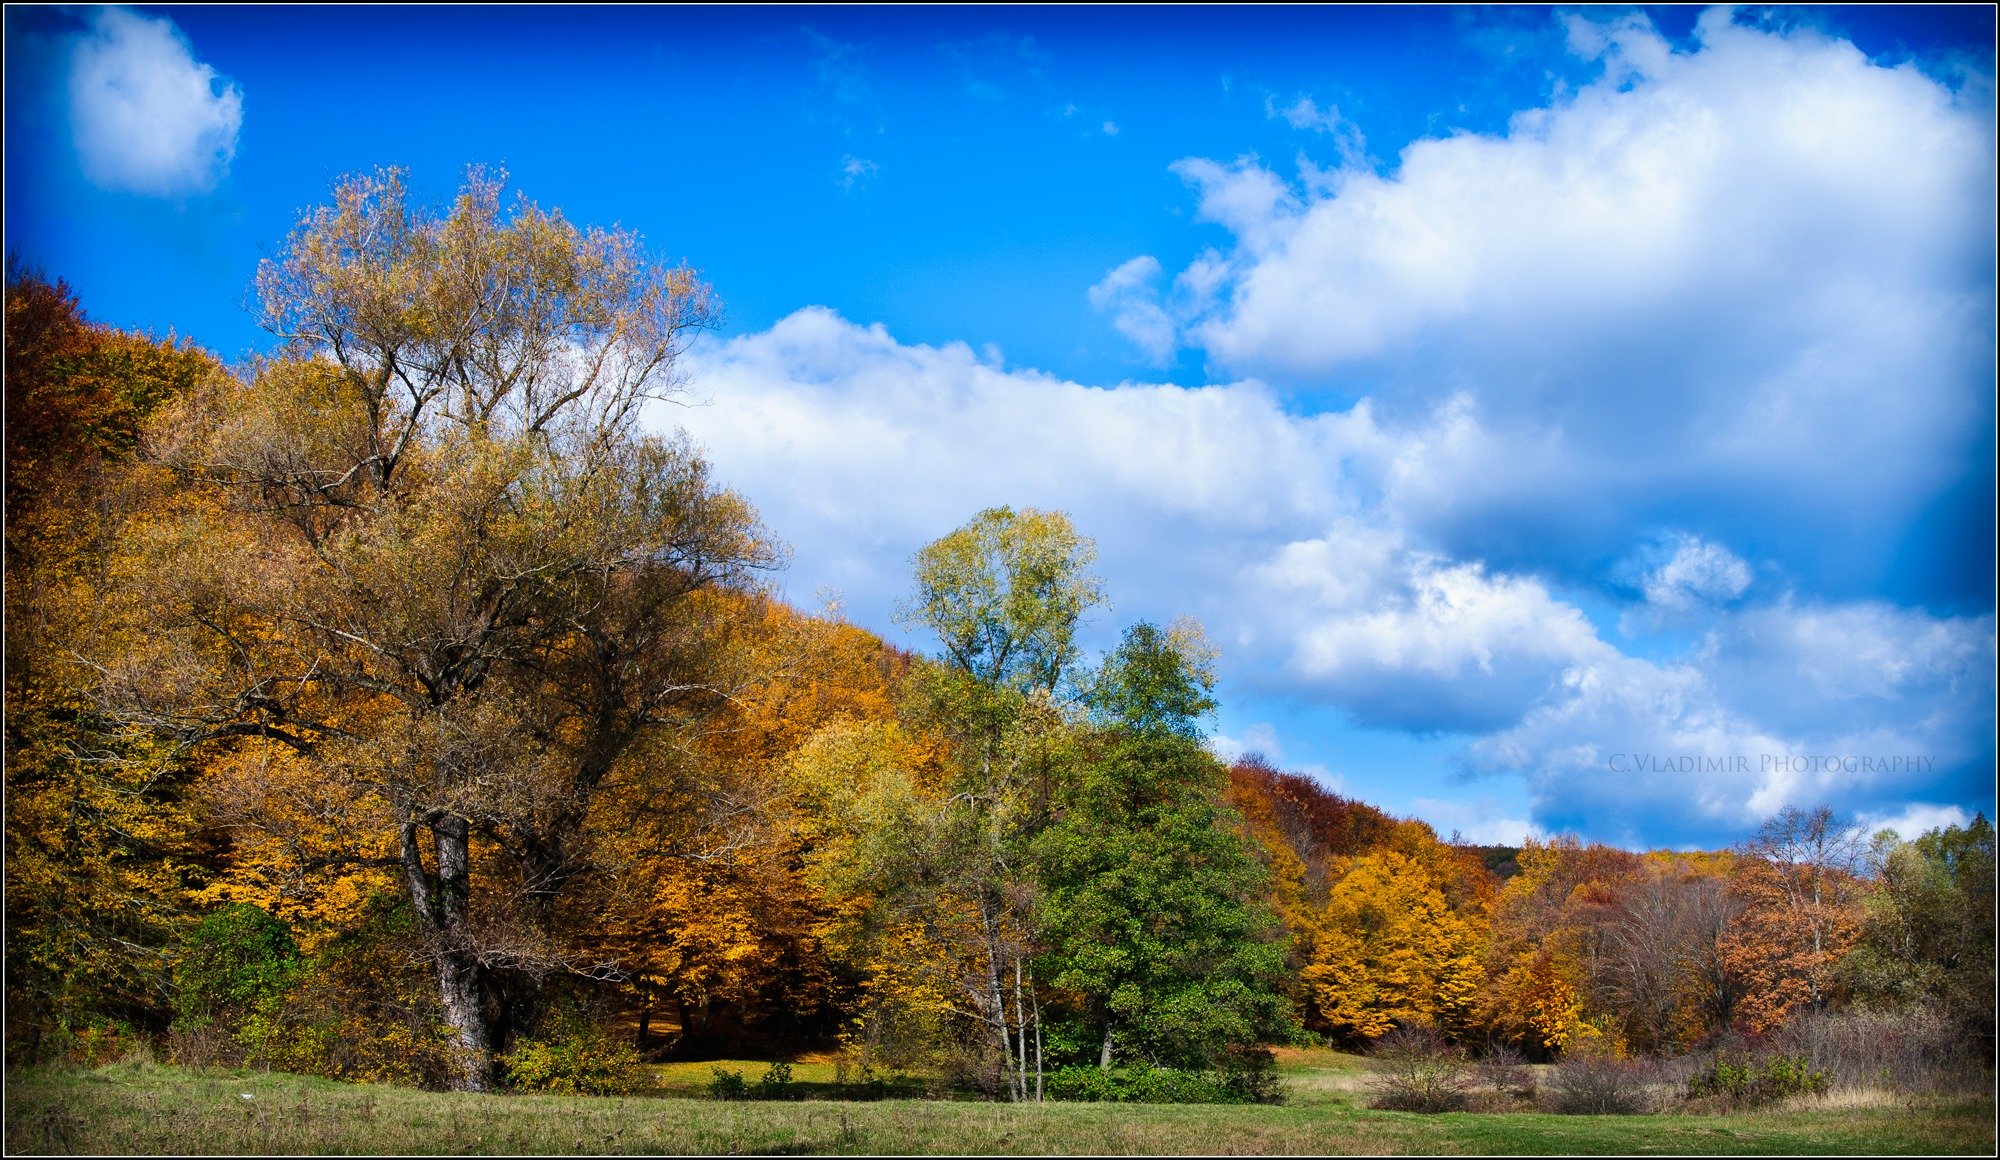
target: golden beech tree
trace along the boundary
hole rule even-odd
[[[462,1055],[457,1087],[486,1088],[494,1050],[551,972],[615,973],[611,965],[577,960],[565,944],[563,898],[597,870],[590,806],[608,786],[686,774],[673,739],[715,712],[744,680],[726,647],[756,572],[783,560],[744,502],[716,485],[688,445],[638,431],[641,404],[674,387],[674,364],[689,335],[714,317],[707,291],[688,270],[652,263],[631,234],[585,231],[527,202],[503,209],[499,181],[474,170],[448,214],[412,205],[400,172],[345,179],[258,274],[262,317],[286,348],[243,380],[220,379],[161,413],[148,451],[197,501],[130,539],[126,605],[158,625],[147,647],[103,657],[102,701],[128,719],[195,745],[251,737],[288,746],[323,772],[375,793],[394,822],[398,869]]]
[[[1314,956],[1301,973],[1310,988],[1319,1018],[1337,1035],[1368,1040],[1378,1038],[1399,1024],[1422,1023],[1454,1036],[1468,1032],[1484,978],[1478,925],[1452,909],[1431,870],[1415,859],[1391,849],[1355,857],[1331,891],[1322,917]]]

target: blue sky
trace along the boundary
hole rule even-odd
[[[94,318],[191,336],[230,359],[267,345],[244,309],[254,268],[341,173],[394,163],[442,200],[471,163],[504,166],[517,190],[582,222],[637,228],[656,252],[704,270],[729,318],[689,359],[695,405],[661,408],[655,422],[686,427],[795,551],[783,588],[807,607],[836,590],[846,616],[913,646],[888,620],[914,550],[990,503],[1064,508],[1097,540],[1113,607],[1089,626],[1099,648],[1133,619],[1198,615],[1225,652],[1218,748],[1260,751],[1348,793],[1484,841],[1566,830],[1631,845],[1727,844],[1783,805],[1829,802],[1867,823],[1916,829],[1994,809],[1994,28],[1991,8],[1671,9],[461,8],[8,8],[7,248],[75,286]]]

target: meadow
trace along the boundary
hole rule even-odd
[[[1912,1099],[1851,1091],[1728,1115],[1569,1116],[1537,1113],[1452,1113],[1432,1116],[1369,1110],[1363,1061],[1333,1052],[1298,1052],[1281,1063],[1288,1102],[1280,1106],[1047,1103],[1032,1105],[946,1100],[733,1102],[703,1095],[715,1065],[756,1077],[766,1065],[750,1061],[671,1065],[655,1072],[657,1094],[610,1098],[441,1093],[252,1070],[194,1070],[135,1061],[88,1069],[30,1069],[11,1076],[6,1095],[6,1151],[10,1154],[1238,1154],[1992,1154],[1995,1104],[1991,1096]],[[832,1080],[830,1065],[802,1061],[793,1072],[802,1088]]]

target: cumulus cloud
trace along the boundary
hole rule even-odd
[[[1645,542],[1648,579],[1680,600],[1696,638],[1661,657],[1635,656],[1603,637],[1576,602],[1542,577],[1440,552],[1410,521],[1408,475],[1438,455],[1495,440],[1472,411],[1451,403],[1397,425],[1365,401],[1340,411],[1301,416],[1255,379],[1196,389],[1134,382],[1103,389],[1018,369],[962,344],[914,345],[814,307],[759,333],[699,344],[690,365],[707,404],[656,416],[688,427],[797,552],[789,584],[799,592],[838,588],[857,622],[885,626],[915,550],[987,505],[1061,507],[1095,538],[1116,607],[1090,628],[1102,647],[1122,622],[1196,614],[1222,646],[1225,687],[1331,711],[1362,726],[1452,737],[1467,773],[1523,777],[1534,812],[1426,818],[1473,834],[1517,836],[1516,822],[1644,844],[1729,842],[1783,805],[1831,801],[1853,812],[1991,797],[1993,616],[1943,617],[1878,601],[1810,601],[1778,594],[1758,602],[1748,565],[1722,545],[1687,533]],[[1277,732],[1256,721],[1214,741],[1219,752],[1284,754]],[[1891,768],[1763,758],[1924,757]],[[1686,770],[1668,759],[1729,758]]]
[[[1352,158],[1292,181],[1253,158],[1179,161],[1204,217],[1233,236],[1173,273],[1146,255],[1109,270],[1088,298],[1156,366],[1192,344],[1231,382],[1197,389],[1138,383],[1099,388],[1003,366],[961,344],[916,347],[816,308],[693,354],[695,373],[717,402],[684,416],[723,468],[798,545],[795,584],[843,588],[857,620],[882,625],[916,548],[992,503],[1064,508],[1099,542],[1119,621],[1197,614],[1224,647],[1224,685],[1363,727],[1432,737],[1470,775],[1522,778],[1529,804],[1454,813],[1442,796],[1427,799],[1432,821],[1500,840],[1567,829],[1636,845],[1730,843],[1778,808],[1827,801],[1858,816],[1917,821],[1992,801],[1995,625],[1987,590],[1913,591],[1899,571],[1917,517],[1990,470],[1994,133],[1987,87],[1954,88],[1908,65],[1885,67],[1818,33],[1760,31],[1707,14],[1689,51],[1673,51],[1642,16],[1571,20],[1570,49],[1602,63],[1602,78],[1514,118],[1506,133],[1418,140],[1382,173]],[[1306,97],[1268,110],[1307,131],[1345,132],[1338,113]],[[1214,743],[1224,753],[1280,746],[1254,723]],[[1300,398],[1360,399],[1304,414]]]
[[[1274,97],[1266,96],[1266,116],[1284,120],[1295,129],[1324,133],[1331,138],[1341,165],[1349,169],[1366,164],[1366,142],[1359,126],[1342,115],[1337,106],[1329,104],[1322,108],[1311,96],[1300,96],[1287,105],[1280,106]]]
[[[1639,843],[1649,839],[1695,844],[1726,842],[1786,806],[1833,802],[1846,809],[1882,811],[1941,792],[1967,800],[1990,798],[1993,762],[1995,627],[1993,616],[1937,618],[1912,610],[1864,605],[1747,608],[1720,618],[1697,649],[1672,661],[1656,662],[1608,650],[1564,672],[1559,690],[1516,725],[1481,737],[1468,750],[1472,768],[1526,775],[1539,822]]]
[[[709,405],[661,412],[660,422],[685,424],[780,532],[795,538],[802,572],[810,560],[822,571],[799,580],[842,588],[855,615],[879,624],[902,589],[910,554],[988,505],[1062,507],[1099,540],[1106,571],[1122,574],[1130,613],[1165,620],[1188,612],[1215,626],[1208,605],[1226,601],[1231,577],[1268,537],[1301,535],[1335,509],[1342,461],[1379,459],[1389,443],[1364,412],[1304,418],[1288,415],[1271,391],[1251,381],[1197,389],[1143,384],[1097,389],[1032,371],[1006,371],[962,343],[934,347],[899,343],[880,326],[860,327],[822,309],[809,307],[760,333],[697,346],[688,365]]]
[[[1884,829],[1894,830],[1903,841],[1913,841],[1932,829],[1969,826],[1974,817],[1958,806],[1915,803],[1896,814],[1871,813],[1858,818],[1857,828],[1865,835],[1870,836]]]
[[[1362,724],[1419,730],[1482,731],[1512,724],[1547,691],[1566,666],[1609,652],[1579,610],[1552,597],[1542,584],[1530,578],[1491,574],[1478,562],[1456,563],[1404,547],[1395,531],[1349,523],[1322,537],[1287,544],[1248,574],[1254,606],[1283,610],[1266,620],[1265,631],[1290,642],[1284,671],[1300,693],[1337,704]]]
[[[1544,840],[1551,836],[1528,819],[1506,817],[1504,808],[1488,796],[1477,796],[1469,800],[1447,800],[1421,797],[1413,799],[1412,805],[1417,815],[1429,823],[1442,836],[1456,835],[1459,841],[1475,845],[1523,846],[1529,838]]]
[[[1114,269],[1088,291],[1088,300],[1094,309],[1112,314],[1114,327],[1143,352],[1152,365],[1161,365],[1171,360],[1176,347],[1174,322],[1156,300],[1157,292],[1153,289],[1163,272],[1159,261],[1148,254],[1128,260]]]
[[[1898,537],[1980,461],[1992,416],[1994,137],[1989,85],[1956,89],[1908,64],[1888,68],[1813,30],[1765,31],[1704,15],[1692,51],[1673,51],[1643,16],[1572,20],[1571,49],[1602,63],[1601,79],[1513,118],[1506,133],[1419,139],[1384,172],[1348,162],[1331,182],[1309,169],[1295,182],[1256,159],[1186,159],[1173,167],[1194,187],[1201,216],[1231,231],[1234,244],[1200,259],[1155,299],[1179,343],[1204,350],[1220,371],[1310,389],[1363,380],[1386,415],[1425,410],[1454,395],[1466,395],[1495,444],[1477,458],[1435,458],[1423,478],[1441,501],[1411,515],[1455,555],[1582,574],[1692,503],[1710,515],[1708,531],[1780,557],[1801,580],[1858,593],[1894,580]],[[1272,111],[1305,125],[1327,113],[1308,101]],[[1976,598],[1986,584],[1961,578],[1952,599]],[[1159,358],[1161,323],[1147,327],[1148,352]]]
[[[85,176],[103,188],[159,196],[209,191],[225,175],[234,156],[244,101],[239,88],[218,75],[214,68],[195,59],[187,39],[169,19],[148,17],[122,8],[104,8],[93,13],[90,26],[72,45],[69,82],[70,114],[74,141]]]

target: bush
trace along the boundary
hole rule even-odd
[[[1122,1102],[1166,1104],[1279,1102],[1274,1059],[1267,1075],[1259,1072],[1254,1061],[1244,1061],[1236,1072],[1156,1068],[1143,1063],[1106,1070],[1093,1066],[1065,1066],[1045,1075],[1043,1085],[1045,1099],[1088,1102]]]
[[[1225,1050],[1218,1063],[1223,1088],[1245,1103],[1276,1104],[1284,1102],[1284,1093],[1278,1078],[1276,1057],[1269,1049],[1259,1045],[1232,1045]]]
[[[1784,1053],[1803,1059],[1811,1069],[1824,1075],[1829,1087],[1845,1089],[1882,1089],[1912,1094],[1990,1091],[1991,1075],[1983,1065],[1985,1046],[1965,1035],[1962,1023],[1934,1006],[1921,1005],[1902,1009],[1859,1008],[1830,1013],[1809,1012],[1799,1016],[1773,1039]]]
[[[792,1077],[792,1068],[789,1062],[774,1061],[768,1067],[764,1075],[756,1081],[753,1092],[754,1098],[766,1100],[781,1100],[793,1098],[795,1093],[791,1087]]]
[[[445,1024],[434,978],[424,967],[407,905],[389,898],[372,902],[360,928],[337,935],[297,969],[288,990],[265,996],[233,1031],[213,1025],[201,1029],[176,1028],[172,1041],[173,1059],[192,1064],[248,1062],[296,1073],[319,1075],[354,1082],[388,1083],[442,1089],[458,1074],[459,1047],[454,1032]]]
[[[1752,1060],[1732,1060],[1727,1053],[1720,1053],[1687,1080],[1685,1095],[1690,1100],[1717,1099],[1735,1106],[1752,1106],[1796,1095],[1821,1093],[1827,1089],[1825,1074],[1813,1069],[1802,1056],[1772,1055],[1760,1063]]]
[[[1619,1115],[1641,1114],[1650,1110],[1654,1101],[1651,1086],[1654,1069],[1641,1060],[1621,1058],[1603,1048],[1581,1047],[1567,1052],[1553,1070],[1546,1089],[1551,1110],[1565,1114]]]
[[[1475,1082],[1497,1096],[1520,1100],[1530,1100],[1536,1095],[1537,1087],[1533,1072],[1526,1065],[1524,1056],[1517,1050],[1505,1044],[1493,1043],[1488,1046],[1486,1053],[1474,1067]]]
[[[1434,1113],[1462,1110],[1468,1106],[1471,1081],[1462,1051],[1446,1042],[1429,1028],[1413,1025],[1394,1029],[1377,1042],[1374,1054],[1371,1107],[1388,1110]]]
[[[233,902],[207,915],[189,934],[174,971],[175,1028],[193,1032],[216,1022],[233,1028],[260,1005],[282,995],[292,986],[301,966],[298,947],[287,925],[257,906]]]
[[[719,1100],[740,1100],[749,1098],[749,1086],[740,1072],[732,1072],[719,1067],[712,1067],[713,1078],[708,1086],[708,1093],[711,1098]]]
[[[641,1061],[634,1046],[577,1010],[564,1008],[547,1020],[540,1036],[521,1039],[501,1059],[511,1084],[519,1090],[566,1094],[603,1095],[627,1094],[642,1086]]]

